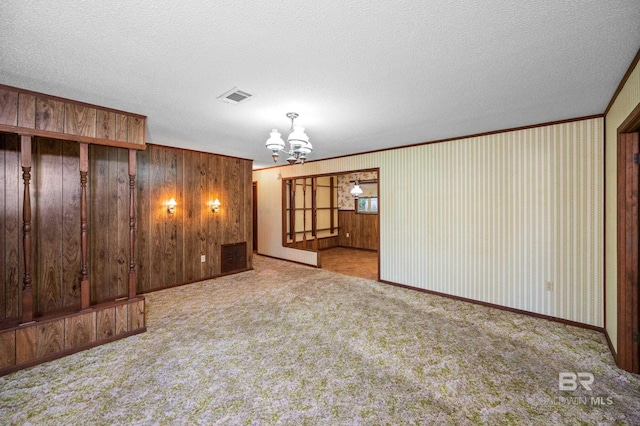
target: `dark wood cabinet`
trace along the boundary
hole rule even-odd
[[[221,272],[226,273],[245,269],[247,268],[246,247],[246,242],[239,242],[241,243],[227,244],[223,244],[221,247]]]

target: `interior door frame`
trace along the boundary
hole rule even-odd
[[[252,214],[253,218],[252,233],[252,251],[258,254],[258,182],[253,180],[252,185]]]
[[[640,151],[639,133],[640,129],[640,102],[632,112],[617,129],[617,233],[618,237],[617,246],[618,262],[617,303],[617,346],[616,362],[619,367],[633,373],[640,373],[640,362],[639,358],[640,346],[640,314],[639,287],[640,267],[640,218],[639,209],[640,175],[640,160],[636,156]]]

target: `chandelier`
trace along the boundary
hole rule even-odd
[[[363,191],[359,184],[359,180],[356,178],[354,186],[351,190],[350,192],[353,197],[357,200],[363,193]]]
[[[293,112],[285,114],[291,121],[290,133],[287,140],[290,145],[289,151],[284,151],[285,143],[277,129],[272,129],[270,136],[266,143],[267,149],[271,150],[274,162],[278,162],[279,152],[285,152],[290,156],[286,159],[290,165],[297,163],[304,164],[307,156],[313,149],[308,137],[305,132],[303,127],[294,125],[294,119],[298,117],[298,113]]]

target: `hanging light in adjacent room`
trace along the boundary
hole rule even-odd
[[[354,186],[351,190],[350,192],[352,196],[356,199],[357,199],[363,194],[363,190],[361,189],[359,185],[359,182],[356,178]]]
[[[282,138],[280,132],[276,129],[272,129],[270,136],[266,143],[267,149],[271,150],[274,162],[277,162],[280,151],[284,152],[289,155],[287,161],[291,164],[299,163],[304,164],[308,155],[313,149],[308,137],[305,132],[304,127],[294,125],[294,121],[299,115],[293,111],[285,115],[291,120],[290,133],[287,141],[290,145],[289,151],[284,151],[285,143]]]

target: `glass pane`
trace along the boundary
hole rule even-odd
[[[376,198],[370,198],[370,207],[369,211],[373,213],[377,213],[378,211],[378,199]]]

